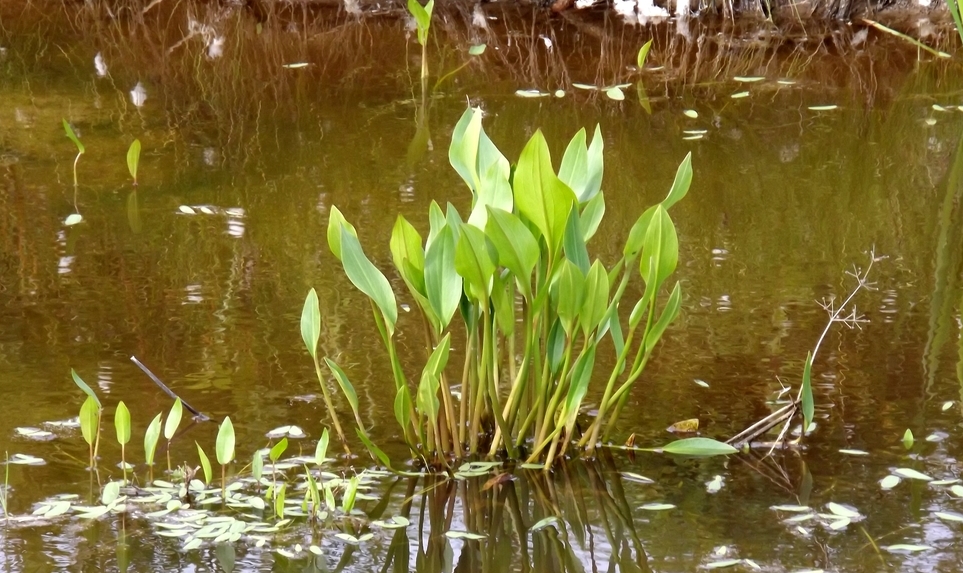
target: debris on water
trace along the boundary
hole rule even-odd
[[[141,82],[138,81],[134,88],[130,91],[131,101],[134,106],[139,108],[143,106],[147,98],[147,94],[145,89]]]
[[[101,53],[99,51],[94,58],[94,64],[96,72],[99,77],[106,77],[108,70],[106,63]]]
[[[722,488],[724,484],[724,478],[720,475],[715,475],[710,481],[706,483],[706,489],[708,493],[713,494],[719,492]]]

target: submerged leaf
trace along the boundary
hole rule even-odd
[[[698,431],[699,427],[699,418],[693,418],[676,422],[670,425],[666,430],[673,433],[693,433]]]

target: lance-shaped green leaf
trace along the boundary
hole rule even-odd
[[[637,55],[637,66],[640,71],[644,68],[645,61],[652,45],[653,41],[652,39],[649,39],[640,49]]]
[[[450,333],[448,333],[433,351],[423,370],[417,393],[417,406],[422,415],[426,416],[428,420],[433,420],[438,416],[439,402],[437,395],[440,384],[440,376],[448,361],[450,342]]]
[[[131,435],[131,423],[130,412],[122,400],[116,408],[114,416],[114,422],[118,444],[125,445],[129,442]]]
[[[563,417],[566,433],[571,436],[574,427],[576,418],[592,377],[596,353],[596,347],[593,343],[585,353],[580,355],[573,368],[571,381],[563,408]]]
[[[552,285],[551,295],[556,307],[556,313],[561,322],[566,334],[571,337],[578,320],[583,300],[585,278],[580,269],[567,259],[563,259],[556,281]]]
[[[713,439],[700,437],[688,438],[674,441],[661,448],[662,452],[681,455],[700,456],[726,455],[739,452],[732,446]]]
[[[489,138],[483,129],[479,137],[479,144],[478,171],[480,180],[472,210],[468,222],[480,229],[484,229],[487,222],[487,209],[490,207],[512,212],[514,203],[510,180],[511,168],[508,161]]]
[[[806,359],[802,380],[801,399],[801,405],[804,419],[803,428],[803,434],[808,430],[812,422],[814,415],[814,401],[811,382],[812,352],[809,352]],[[912,433],[909,438],[912,440]]]
[[[644,343],[646,353],[651,352],[662,336],[667,328],[677,317],[680,311],[681,299],[681,290],[680,283],[677,281],[659,318],[646,335]]]
[[[449,147],[449,161],[452,166],[474,194],[480,183],[480,177],[477,170],[479,147],[479,138],[482,131],[482,117],[483,113],[481,109],[468,107],[462,115],[453,130],[451,143]]]
[[[71,369],[71,375],[74,382],[85,394],[92,398],[98,409],[102,409],[102,405],[99,399],[89,385],[78,375],[74,369]]]
[[[455,256],[456,246],[453,231],[449,225],[445,225],[438,233],[434,240],[427,249],[425,264],[425,280],[428,302],[439,321],[442,329],[446,327],[450,321],[454,312],[458,306],[462,291],[462,277],[457,274],[455,267]]]
[[[677,169],[673,183],[667,196],[662,202],[662,206],[666,209],[668,209],[685,196],[689,189],[693,174],[691,164],[691,152],[689,152]]]
[[[577,209],[572,209],[568,220],[563,239],[563,250],[567,259],[576,265],[583,274],[588,272],[590,265],[589,257],[580,220],[580,216]]]
[[[328,429],[324,428],[320,439],[316,447],[315,456],[315,463],[319,466],[325,462],[329,439]]]
[[[260,481],[263,474],[263,458],[261,450],[256,450],[252,457],[251,466],[251,470],[252,476],[256,481]]]
[[[381,312],[384,319],[389,336],[393,335],[394,327],[397,321],[397,304],[394,294],[388,281],[382,273],[370,261],[365,254],[357,238],[346,229],[342,227],[341,234],[341,241],[342,263],[346,274],[354,286],[372,299]]]
[[[634,260],[635,258],[643,248],[649,227],[656,210],[659,205],[654,205],[645,210],[635,222],[630,230],[626,243],[623,249],[623,255],[630,260]]]
[[[434,0],[430,0],[424,7],[416,0],[408,0],[408,10],[415,19],[417,29],[418,43],[423,46],[427,41],[428,33],[430,26],[430,22],[434,4]]]
[[[313,287],[307,295],[303,307],[300,322],[300,326],[302,338],[311,356],[316,359],[317,346],[319,341],[321,329],[321,316],[319,306],[319,300],[315,289]]]
[[[80,424],[84,440],[92,447],[96,438],[98,425],[99,407],[93,396],[87,396],[80,410]]]
[[[141,142],[136,138],[131,144],[128,150],[127,157],[127,164],[131,175],[136,185],[141,149]]]
[[[268,456],[272,463],[276,463],[280,458],[286,450],[288,446],[288,442],[287,437],[284,437],[276,444],[269,450]]]
[[[554,172],[548,147],[541,131],[537,131],[522,150],[514,175],[514,197],[516,208],[535,225],[545,239],[551,255],[558,251],[570,212],[575,202],[575,196],[571,189],[557,177]]]
[[[536,239],[522,221],[512,213],[497,209],[489,209],[489,215],[485,230],[486,234],[496,250],[498,263],[511,271],[517,279],[523,295],[527,298],[531,299],[531,276],[539,256],[539,247]]]
[[[647,280],[648,287],[649,266],[654,265],[654,286],[656,290],[676,268],[678,261],[678,239],[674,225],[666,210],[660,204],[656,209],[646,233],[646,237],[640,264],[640,271],[643,278]]]
[[[589,334],[599,326],[605,316],[609,303],[608,299],[610,287],[607,274],[604,267],[600,261],[596,260],[592,265],[586,277],[582,306],[579,312],[579,322],[584,336],[588,338]]]
[[[222,465],[226,465],[234,459],[235,451],[235,434],[232,422],[229,417],[226,417],[219,428],[216,439],[216,455],[218,463]]]
[[[425,256],[422,244],[422,237],[414,227],[403,216],[399,214],[393,228],[389,246],[392,254],[392,260],[396,268],[406,281],[410,283],[409,286],[423,286],[424,260]],[[407,276],[412,270],[422,277]],[[408,264],[404,265],[406,260]]]
[[[153,465],[157,447],[161,433],[161,426],[162,414],[158,413],[153,419],[146,430],[144,439],[145,459],[147,466]]]
[[[359,438],[374,458],[387,468],[391,469],[391,464],[390,459],[381,449],[377,447],[363,430],[361,427],[355,429]],[[331,490],[328,487],[325,492],[326,496],[329,495]]]
[[[587,202],[582,209],[580,216],[580,226],[582,231],[583,241],[587,243],[595,234],[600,224],[605,212],[604,194],[600,192]]]
[[[432,200],[429,206],[429,233],[425,243],[425,247],[426,253],[440,232],[448,223],[446,216],[436,201]]]
[[[506,272],[504,277],[499,273],[493,274],[493,285],[492,289],[491,300],[494,309],[497,325],[505,336],[512,336],[515,330],[515,303],[513,295],[514,291],[511,287],[511,283],[507,280],[510,275]]]
[[[553,374],[557,373],[561,365],[564,356],[565,344],[565,332],[560,320],[556,319],[553,323],[549,332],[549,336],[546,347],[547,354],[550,370]]]
[[[326,234],[329,247],[331,251],[340,262],[342,259],[341,235],[342,229],[347,229],[350,234],[357,238],[357,232],[354,226],[346,220],[340,210],[336,207],[332,206],[329,216],[329,222]]]
[[[407,432],[411,420],[412,402],[410,392],[407,385],[401,385],[396,388],[396,393],[393,408],[396,420],[399,426],[403,431]]]
[[[325,363],[334,375],[341,389],[343,394],[347,400],[359,425],[362,425],[359,410],[359,403],[357,394],[352,384],[349,380],[345,372],[333,361],[326,357],[324,359]]]
[[[81,142],[68,122],[64,119],[62,119],[62,124],[66,135],[75,145],[80,155],[81,154],[85,153],[85,147]]]
[[[600,127],[596,126],[591,144],[586,147],[586,132],[583,127],[571,140],[563,156],[558,175],[559,179],[569,186],[574,193],[579,203],[583,203],[592,199],[600,192],[603,173],[603,150],[604,144],[601,136]]]
[[[204,477],[204,484],[210,484],[211,482],[213,473],[210,461],[207,455],[199,443],[195,441],[196,446]]]
[[[483,232],[474,226],[464,225],[456,246],[455,261],[455,269],[468,283],[467,289],[475,300],[487,303],[491,292],[492,278],[496,268],[490,250],[490,244]]]
[[[176,398],[166,420],[164,428],[164,433],[165,439],[169,441],[174,438],[182,417],[183,408],[180,398]]]

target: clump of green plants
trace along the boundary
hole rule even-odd
[[[455,126],[449,153],[450,162],[472,192],[471,210],[465,218],[450,203],[445,210],[433,201],[428,212],[429,232],[426,239],[402,215],[397,218],[389,242],[392,261],[420,315],[425,341],[423,369],[415,382],[408,379],[397,349],[398,303],[387,277],[366,257],[355,228],[336,207],[331,209],[326,241],[350,281],[369,298],[373,317],[387,352],[395,384],[394,417],[412,454],[430,464],[446,464],[449,458],[504,452],[508,457],[548,467],[574,444],[591,454],[607,438],[664,332],[680,312],[681,286],[668,282],[678,263],[678,236],[668,210],[687,194],[692,176],[690,155],[682,161],[666,198],[640,215],[628,234],[620,259],[611,267],[589,257],[588,244],[602,223],[605,207],[602,190],[603,142],[598,127],[589,144],[584,128],[571,139],[556,173],[546,141],[539,130],[528,140],[514,169],[483,130],[481,110],[468,109]],[[598,413],[581,434],[576,424],[586,395],[601,382]],[[451,339],[456,333],[464,336],[460,379],[451,379]],[[309,293],[301,323],[321,324],[315,294]],[[595,364],[602,344],[610,344],[616,360],[604,373]],[[343,388],[350,387],[344,372],[329,358],[324,361]],[[630,282],[642,280],[642,295],[633,301],[623,300]],[[358,418],[358,434],[370,450],[372,445]],[[357,398],[352,389],[348,398],[357,416]],[[372,452],[384,462],[384,455],[375,447]],[[315,348],[305,336],[309,351]]]

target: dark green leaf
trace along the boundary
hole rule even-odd
[[[577,209],[573,209],[570,214],[563,238],[563,250],[567,259],[576,265],[576,266],[584,275],[588,272],[590,264],[589,258],[579,214]]]
[[[604,267],[600,261],[596,260],[592,265],[585,280],[585,291],[582,306],[579,312],[579,322],[586,340],[590,333],[598,327],[605,315],[608,306],[609,286],[608,277]]]
[[[578,320],[584,297],[584,290],[585,278],[580,269],[567,259],[563,259],[557,279],[552,286],[552,298],[556,305],[556,312],[567,335],[571,336]]]
[[[389,457],[379,448],[374,444],[364,431],[360,428],[356,428],[357,434],[365,446],[372,455],[374,459],[378,460],[382,465],[391,470],[391,465]]]
[[[465,225],[462,229],[456,248],[455,259],[455,269],[468,283],[467,289],[475,300],[488,302],[495,265],[492,259],[490,244],[483,231],[471,225]]]
[[[539,257],[539,247],[536,239],[520,219],[512,213],[498,209],[490,209],[485,231],[498,253],[498,264],[510,270],[518,280],[523,295],[531,299],[531,275]]]

